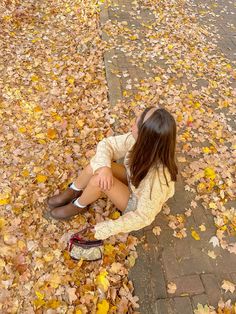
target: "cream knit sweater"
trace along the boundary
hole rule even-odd
[[[113,235],[120,233],[126,233],[143,228],[151,224],[154,220],[156,216],[161,210],[164,203],[175,194],[175,182],[171,181],[170,174],[166,166],[165,169],[165,173],[169,184],[169,188],[166,184],[165,178],[163,174],[163,165],[158,172],[153,168],[151,168],[144,179],[140,183],[137,189],[130,183],[130,187],[132,191],[138,199],[138,202],[136,210],[127,212],[115,220],[110,219],[96,224],[95,227],[95,239],[105,239]],[[124,158],[124,162],[128,175],[130,175],[130,170],[127,164],[127,154],[134,144],[135,140],[131,132],[126,133],[126,134],[108,137],[98,143],[95,156],[91,158],[90,164],[93,170],[93,173],[99,168],[104,166],[111,167],[111,161]],[[150,192],[151,194],[151,200],[150,197]]]

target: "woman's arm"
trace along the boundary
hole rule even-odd
[[[122,135],[112,136],[105,138],[101,141],[98,143],[95,156],[91,157],[90,164],[93,170],[93,174],[98,168],[105,167],[105,166],[111,168],[111,161],[113,160],[117,160],[124,157],[126,153],[133,144],[134,144],[135,140],[131,132],[129,132]]]
[[[174,192],[174,182],[169,182],[170,187],[163,185],[161,187],[159,180],[155,180],[153,187],[152,197],[151,201],[149,198],[150,190],[150,186],[149,182],[145,184],[143,189],[142,194],[138,201],[137,210],[128,212],[116,220],[109,220],[101,222],[95,225],[94,229],[96,234],[94,235],[96,239],[105,239],[120,232],[124,233],[128,233],[132,231],[141,229],[151,224],[154,220],[156,216],[161,210],[163,205],[167,200],[169,198],[173,196]]]

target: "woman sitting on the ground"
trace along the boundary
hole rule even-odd
[[[65,191],[48,199],[48,204],[50,208],[50,215],[56,219],[67,219],[71,217],[85,212],[88,205],[96,201],[104,193],[119,210],[123,212],[122,216],[115,220],[110,219],[96,224],[93,229],[95,239],[105,239],[113,235],[120,233],[126,233],[146,227],[152,223],[166,201],[174,195],[177,178],[178,170],[175,160],[176,136],[176,125],[175,120],[171,114],[166,110],[161,108],[149,107],[142,112],[137,118],[131,132],[121,135],[108,137],[99,142],[97,146],[96,154],[90,161],[73,183],[71,183]],[[122,158],[124,158],[124,164],[115,163],[114,161]]]

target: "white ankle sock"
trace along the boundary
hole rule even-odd
[[[80,204],[79,202],[79,198],[77,198],[74,202],[75,205],[80,207],[83,208],[87,207],[87,205],[85,205],[85,206]]]
[[[73,190],[80,191],[84,189],[77,188],[74,183],[74,182],[70,185],[70,189],[71,187]]]

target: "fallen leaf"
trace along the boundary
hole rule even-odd
[[[175,293],[177,288],[176,284],[172,282],[170,282],[169,284],[168,282],[167,288],[167,292],[171,294]]]
[[[191,232],[192,237],[196,240],[200,240],[200,237],[198,233],[194,230]]]
[[[232,293],[234,293],[235,289],[235,284],[232,283],[232,282],[225,280],[223,280],[223,282],[221,286],[221,288],[225,290],[225,292],[230,291]]]

